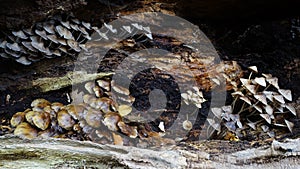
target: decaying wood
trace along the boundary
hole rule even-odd
[[[223,168],[227,167],[236,168],[250,168],[261,167],[270,168],[274,167],[289,168],[295,168],[300,167],[300,163],[297,159],[300,155],[300,139],[288,139],[283,142],[274,141],[270,146],[256,148],[239,151],[232,151],[232,152],[215,155],[215,153],[204,151],[200,149],[186,150],[185,146],[177,146],[165,147],[158,149],[146,149],[133,147],[110,145],[103,145],[85,141],[81,141],[54,139],[40,140],[42,139],[28,140],[24,140],[8,135],[0,137],[1,141],[0,150],[0,166],[4,168],[63,168],[81,167],[110,168],[198,168]],[[215,144],[219,141],[205,141],[196,143],[203,145]],[[268,158],[272,158],[281,159],[278,161],[273,161]]]
[[[70,71],[71,72],[67,72],[67,74],[61,77],[49,77],[39,78],[35,80],[27,80],[22,84],[24,85],[17,86],[18,90],[28,90],[37,89],[41,92],[47,92],[52,91],[59,90],[63,88],[82,83],[104,77],[112,75],[114,73],[101,73],[87,74],[86,72]]]
[[[283,142],[274,141],[271,146],[221,153],[216,154],[197,149],[192,150],[181,147],[166,147],[162,150],[155,150],[109,145],[101,145],[96,143],[54,139],[44,140],[24,140],[11,136],[0,137],[0,168],[73,168],[77,167],[86,168],[163,168],[268,168],[299,168],[300,139],[290,140]],[[73,60],[69,59],[63,60],[49,60],[15,72],[23,72],[14,77],[15,71],[5,70],[10,73],[0,75],[0,89],[6,94],[7,88],[15,93],[22,89],[32,89],[39,86],[43,92],[60,89],[71,85],[69,76],[73,71]],[[73,2],[67,1],[62,2],[58,1],[51,1],[52,5],[46,5],[45,8],[39,8],[39,12],[32,12],[34,8],[34,2],[39,2],[38,6],[41,6],[50,0],[44,1],[31,0],[24,4],[16,7],[14,5],[9,8],[3,7],[0,25],[3,28],[16,29],[24,25],[30,26],[35,21],[45,19],[50,13],[62,10],[66,12],[76,7],[81,6],[80,1]],[[196,1],[182,1],[176,4],[179,9],[177,14],[186,18],[209,19],[214,18],[221,19],[228,18],[232,19],[232,15],[243,18],[253,18],[254,15],[248,15],[253,8],[258,9],[256,5],[248,6],[243,15],[239,15],[241,11],[245,11],[242,4],[238,10],[227,9],[223,5],[233,7],[235,5],[221,0],[222,5],[215,5],[215,1],[197,1],[197,4],[192,3]],[[94,18],[87,11],[81,18],[87,17]],[[8,112],[8,108],[4,106],[3,111],[0,109],[0,114]],[[265,4],[270,5],[275,3],[266,1]],[[277,161],[266,161],[272,157]],[[83,79],[77,83],[83,82],[91,79]],[[210,144],[215,141],[197,144]],[[18,66],[12,64],[11,70]],[[0,2],[11,4],[7,0]],[[58,70],[55,74],[52,70]],[[16,87],[22,87],[19,89],[13,89]],[[90,75],[94,78],[99,76]],[[78,10],[77,14],[83,12]],[[38,76],[31,77],[37,73]],[[228,11],[235,11],[229,14]],[[281,11],[281,14],[288,15]],[[24,2],[22,0],[16,2]],[[226,13],[230,15],[223,15]]]
[[[42,92],[45,92],[62,89],[62,88],[67,87],[71,87],[69,86],[74,85],[88,81],[94,80],[103,77],[112,75],[114,73],[100,73],[88,74],[85,72],[68,72],[65,76],[61,77],[44,78],[40,78],[36,80],[32,81],[32,86],[29,87],[38,88],[36,87],[40,88],[41,93]],[[28,89],[27,86],[24,86],[20,89]]]

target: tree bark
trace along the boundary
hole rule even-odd
[[[221,149],[217,150],[218,155],[211,150],[226,146],[231,143],[223,141],[205,141],[192,144],[205,148],[210,147],[210,151],[206,151],[200,148],[189,149],[188,146],[172,146],[153,149],[150,148],[146,149],[133,147],[110,145],[102,145],[86,141],[81,141],[54,139],[50,139],[44,140],[40,139],[30,140],[24,140],[7,135],[1,138],[0,153],[0,166],[7,168],[88,168],[92,167],[97,168],[138,168],[142,169],[155,168],[165,169],[172,168],[222,168],[226,167],[237,168],[253,168],[257,167],[272,168],[300,168],[300,163],[297,159],[300,155],[300,139],[288,140],[284,142],[273,141],[271,145],[262,147],[243,150],[238,150],[234,148],[226,147],[230,152],[220,153]],[[278,160],[268,159],[271,158]]]

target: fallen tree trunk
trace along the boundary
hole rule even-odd
[[[286,168],[290,167],[299,168],[299,143],[300,139],[290,140],[286,143],[273,142],[272,146],[262,147],[257,149],[239,150],[232,150],[231,152],[223,153],[217,150],[217,154],[203,150],[197,149],[192,150],[185,147],[167,147],[163,150],[154,150],[108,145],[101,145],[89,142],[82,142],[70,140],[59,140],[55,139],[43,140],[22,140],[18,138],[9,136],[0,137],[1,144],[0,147],[0,167],[5,168],[72,168],[79,167],[110,168],[206,168],[229,168],[255,168],[259,167],[270,168]],[[67,72],[73,71],[73,60],[69,58],[59,58],[40,63],[27,68],[21,67],[13,63],[8,66],[4,62],[0,82],[0,98],[0,115],[12,114],[18,111],[23,111],[25,107],[28,107],[32,99],[44,96],[44,93],[38,94],[40,91],[33,92],[32,96],[28,91],[22,92],[16,87],[25,87],[28,81],[30,85],[33,80],[43,77],[64,77]],[[189,6],[182,11],[188,12],[181,15],[190,14],[188,15],[201,18],[206,17],[205,12],[194,15],[188,7],[194,6],[196,12],[199,9],[197,5],[192,3],[185,3]],[[58,91],[51,95],[50,100],[59,101],[67,98],[63,94],[68,92],[68,89],[63,91]],[[18,11],[28,22],[32,19],[23,14],[33,9],[25,11],[16,9],[15,12]],[[60,11],[62,6],[66,11],[68,4],[61,5],[57,3],[54,8]],[[47,13],[41,12],[42,16],[36,16],[35,20],[44,19]],[[8,25],[8,28],[16,28],[21,25],[22,21],[14,23],[20,25]],[[214,143],[219,144],[217,140],[200,144],[209,145]],[[271,157],[275,159],[269,163],[265,163],[265,160]],[[18,20],[18,17],[11,17],[10,23],[12,24],[14,20]],[[210,147],[211,150],[220,148],[218,147]],[[86,13],[82,15],[93,17]],[[34,86],[28,86],[33,90]],[[45,8],[45,12],[50,10]],[[35,16],[31,12],[30,16]],[[7,25],[4,21],[2,25]],[[55,73],[51,70],[57,70]],[[207,11],[212,11],[213,8]],[[213,11],[212,14],[217,14]],[[26,24],[31,26],[31,23]],[[209,5],[213,7],[216,5]],[[224,16],[219,14],[217,16]]]
[[[274,168],[300,168],[300,163],[297,159],[300,155],[300,139],[288,140],[284,142],[273,141],[272,145],[263,147],[238,151],[238,149],[228,153],[220,153],[216,155],[211,150],[205,151],[201,149],[193,149],[187,150],[187,146],[173,146],[160,148],[159,150],[133,147],[110,145],[103,145],[94,143],[87,141],[81,141],[54,139],[50,139],[44,140],[40,139],[32,140],[24,140],[8,135],[0,138],[1,142],[0,149],[0,166],[4,168],[80,168],[84,167],[88,168],[92,167],[97,168],[159,168],[222,168],[226,167],[241,168],[242,164],[244,168],[252,168],[257,167]],[[193,145],[210,146],[215,145],[214,149],[222,145],[230,144],[229,142],[219,141],[205,141],[196,143]],[[270,160],[271,157],[277,160]]]

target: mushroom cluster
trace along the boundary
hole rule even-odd
[[[5,39],[0,39],[0,56],[6,58],[11,58],[22,64],[27,65],[44,58],[50,58],[59,57],[63,55],[73,55],[78,52],[85,49],[84,44],[87,40],[91,39],[91,33],[98,29],[97,27],[93,27],[88,23],[80,21],[72,16],[64,17],[60,15],[55,16],[51,17],[44,21],[35,23],[32,27],[25,29],[10,32],[6,33]]]
[[[10,121],[11,126],[15,127],[14,134],[21,137],[21,138],[30,139],[37,137],[47,138],[48,137],[77,139],[82,140],[95,140],[103,143],[110,142],[120,142],[121,138],[114,138],[117,137],[121,137],[118,132],[125,134],[132,138],[136,138],[138,134],[136,127],[132,127],[122,122],[122,118],[118,112],[114,112],[110,109],[112,102],[109,98],[101,97],[103,98],[96,99],[90,98],[87,104],[83,104],[73,105],[74,104],[64,105],[57,102],[51,103],[44,99],[36,99],[31,104],[32,108],[28,109],[23,112],[18,112],[14,114]],[[114,140],[118,139],[118,141]]]
[[[130,95],[130,91],[126,88],[118,85],[108,76],[92,81],[84,83],[84,90],[79,93],[77,97],[81,97],[80,102],[66,105],[56,102],[52,103],[44,99],[36,99],[31,103],[31,107],[23,112],[18,112],[12,116],[10,123],[14,128],[14,134],[23,138],[48,137],[69,138],[83,140],[90,140],[102,143],[110,143],[126,145],[130,145],[138,143],[146,145],[152,144],[173,143],[170,139],[161,137],[165,134],[165,126],[166,122],[161,121],[157,127],[159,131],[155,130],[147,123],[140,123],[138,118],[142,118],[133,113],[131,105],[136,99]],[[225,67],[224,71],[220,74],[215,72],[210,74],[215,80],[209,83],[217,85],[218,75],[226,78],[227,81],[234,81],[238,73],[239,77],[242,73],[236,62],[225,62],[214,68],[220,70],[220,66]],[[201,109],[201,105],[205,100],[199,87],[195,86],[191,89],[181,95],[183,104],[194,104]],[[192,129],[193,125],[191,121],[188,119],[184,119],[181,127],[188,132]],[[229,87],[233,88],[231,83]],[[176,119],[167,119],[171,121]]]
[[[23,112],[18,112],[14,114],[10,121],[11,126],[15,127],[14,134],[23,138],[32,139],[30,138],[40,137],[44,138],[51,137],[65,137],[68,135],[71,137],[79,130],[75,120],[70,114],[75,114],[75,110],[78,113],[84,110],[83,106],[79,105],[76,106],[72,105],[65,106],[61,103],[56,102],[52,103],[44,99],[35,99],[31,104],[31,108],[27,109]]]
[[[89,52],[85,44],[87,41],[92,39],[92,34],[97,40],[102,39],[109,40],[108,33],[116,34],[119,33],[131,33],[134,31],[139,31],[145,34],[148,38],[152,39],[152,34],[149,27],[145,27],[136,23],[120,27],[121,31],[119,31],[111,25],[103,23],[103,29],[96,26],[92,26],[90,23],[78,20],[71,14],[66,15],[62,14],[51,16],[45,20],[36,23],[29,28],[9,32],[5,32],[2,39],[0,39],[0,57],[5,58],[12,59],[24,65],[29,65],[44,58],[49,58],[60,57],[65,55],[76,56],[80,51]]]
[[[226,131],[234,133],[240,138],[247,137],[247,131],[255,131],[259,135],[266,135],[271,138],[276,136],[275,130],[271,129],[282,128],[287,128],[292,134],[294,124],[288,119],[296,116],[296,110],[292,104],[292,95],[290,90],[281,89],[278,84],[278,78],[274,77],[270,74],[263,74],[260,77],[256,66],[249,67],[251,72],[248,78],[239,78],[240,85],[233,88],[233,92],[231,94],[233,98],[232,104],[221,107],[215,107],[210,110],[214,116],[208,119],[210,125],[215,131],[216,129],[218,135],[224,135]]]
[[[150,127],[145,124],[130,124],[123,118],[132,111],[131,107],[124,104],[117,104],[117,102],[112,99],[113,97],[111,90],[113,90],[121,94],[129,94],[128,90],[116,85],[112,82],[107,80],[99,79],[97,83],[91,82],[87,82],[85,85],[85,89],[88,94],[83,95],[83,103],[66,105],[56,102],[52,103],[44,99],[36,99],[31,104],[31,108],[27,109],[23,112],[18,112],[14,114],[10,121],[11,126],[14,127],[14,134],[22,138],[29,139],[40,137],[45,138],[49,137],[62,138],[67,138],[81,140],[91,140],[100,143],[108,143],[120,145],[130,145],[137,144],[144,145],[147,141],[147,145],[153,144],[155,145],[163,143],[161,142],[174,143],[169,140],[160,137],[162,133],[152,131]],[[123,99],[123,102],[133,102],[132,98],[126,97],[130,99]]]
[[[111,143],[125,145],[130,145],[138,143],[148,143],[160,144],[164,142],[170,143],[171,141],[162,137],[166,133],[165,125],[169,121],[159,121],[155,129],[147,123],[140,123],[142,117],[138,116],[136,112],[132,112],[132,104],[136,99],[130,95],[129,89],[117,85],[110,77],[105,77],[84,83],[84,90],[76,97],[80,97],[79,102],[67,105],[55,102],[51,103],[44,99],[37,99],[32,102],[30,109],[15,114],[10,121],[12,126],[15,127],[14,134],[24,138],[47,137],[72,138],[72,139],[89,140],[102,143]],[[192,104],[199,108],[206,99],[201,90],[211,90],[221,86],[221,82],[226,81],[226,91],[232,91],[233,103],[230,105],[217,108],[212,108],[213,117],[208,117],[209,128],[216,130],[218,135],[226,135],[222,138],[228,137],[237,140],[235,136],[243,137],[243,133],[249,129],[269,134],[272,138],[275,134],[272,128],[277,127],[284,127],[289,129],[292,133],[293,123],[286,118],[296,115],[295,108],[288,102],[292,100],[290,90],[279,89],[278,79],[268,74],[259,75],[256,67],[250,67],[251,73],[248,78],[242,78],[243,72],[237,62],[233,61],[225,61],[218,64],[212,65],[204,70],[208,71],[196,77],[199,86],[190,86],[191,90],[187,90],[181,93],[181,98],[182,104]],[[186,115],[186,119],[182,120],[182,128],[188,132],[193,128],[192,120]],[[58,22],[63,25],[53,29],[62,32],[66,32],[69,25],[78,21],[73,18],[73,22]],[[72,35],[68,33],[60,35],[64,38],[72,38]],[[85,30],[91,25],[80,22],[80,24],[85,24]],[[108,29],[115,31],[113,28],[105,24]],[[127,45],[127,47],[135,47],[136,45]],[[176,120],[174,119],[166,118],[163,120]],[[126,40],[130,43],[130,38]],[[202,63],[199,62],[200,68]]]

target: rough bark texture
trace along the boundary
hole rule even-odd
[[[0,154],[1,159],[0,166],[4,168],[85,168],[138,168],[142,169],[157,168],[165,169],[172,168],[228,168],[263,168],[296,168],[300,167],[300,163],[297,159],[300,154],[300,139],[288,140],[282,143],[274,140],[270,146],[242,150],[236,147],[231,147],[229,142],[216,141],[206,142],[200,142],[193,145],[200,145],[199,148],[189,149],[185,146],[179,146],[165,147],[158,149],[147,149],[132,147],[109,145],[102,145],[89,142],[84,142],[68,140],[49,139],[45,140],[24,140],[14,137],[7,136],[1,137]],[[214,151],[205,151],[202,149],[208,147],[212,150],[219,149]],[[225,146],[227,152],[222,152],[222,146]],[[268,159],[263,162],[262,159]],[[279,159],[275,161],[271,159]]]

